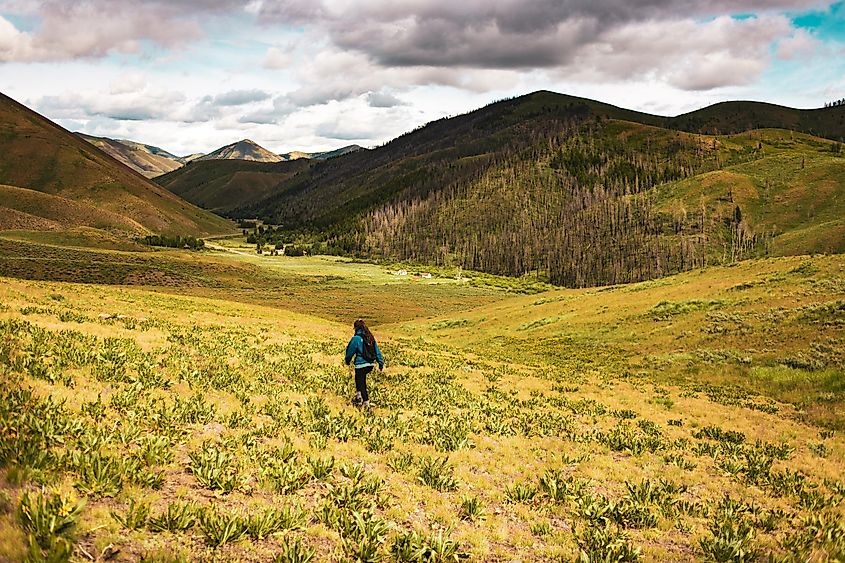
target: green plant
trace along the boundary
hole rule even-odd
[[[130,499],[128,503],[127,509],[125,514],[120,514],[115,511],[109,511],[112,518],[129,530],[136,530],[145,527],[150,513],[150,508],[149,504],[136,502],[135,499]]]
[[[394,471],[402,473],[411,468],[414,463],[414,455],[409,452],[400,452],[394,454],[388,459],[387,464]]]
[[[300,538],[292,539],[288,537],[282,540],[281,545],[281,552],[274,559],[274,563],[310,563],[314,560],[315,554],[315,549],[303,545]]]
[[[364,465],[360,463],[354,464],[346,463],[340,466],[340,471],[341,475],[356,483],[360,482],[363,480],[365,473]]]
[[[172,549],[158,549],[146,552],[141,555],[140,560],[141,563],[188,563],[188,558],[181,553],[172,551]]]
[[[331,456],[327,458],[318,458],[309,456],[308,461],[310,468],[312,477],[317,480],[322,480],[328,478],[333,472],[335,464],[335,458]]]
[[[154,435],[147,435],[136,440],[137,448],[135,452],[136,457],[148,466],[161,465],[165,465],[171,462],[174,456],[172,439],[166,436]]]
[[[112,497],[118,494],[122,489],[124,477],[124,469],[119,459],[103,456],[97,452],[87,456],[80,456],[74,463],[79,478],[75,485],[81,492],[97,497]]]
[[[379,551],[386,538],[388,526],[383,520],[377,519],[366,513],[353,512],[351,520],[344,528],[340,530],[343,548],[346,554],[355,561],[363,563],[375,562],[380,560]]]
[[[551,527],[548,521],[540,521],[531,524],[531,532],[536,536],[548,536],[551,532]]]
[[[240,474],[238,460],[232,455],[224,450],[209,444],[204,444],[200,450],[188,453],[191,461],[189,468],[200,484],[210,489],[220,491],[224,493],[229,493],[242,485],[243,478]]]
[[[632,546],[627,535],[624,531],[614,527],[605,525],[606,526],[588,526],[580,531],[576,530],[575,539],[580,551],[579,558],[580,563],[631,562],[638,561],[640,556],[640,548]]]
[[[302,488],[309,481],[310,476],[303,467],[299,467],[294,463],[275,462],[265,467],[262,472],[262,477],[266,483],[268,483],[273,490],[281,494],[290,494]]]
[[[442,492],[455,490],[459,487],[457,481],[454,477],[454,469],[448,462],[448,458],[440,458],[427,456],[419,459],[419,467],[418,480],[422,483],[435,489]]]
[[[421,560],[424,550],[425,539],[416,530],[408,532],[401,532],[395,536],[389,550],[392,559],[400,563],[415,563]]]
[[[755,536],[754,529],[744,516],[726,509],[726,503],[721,504],[721,510],[709,527],[710,534],[702,538],[699,543],[701,549],[707,559],[719,562],[748,562],[755,561],[759,555],[758,551],[753,544]]]
[[[507,500],[514,503],[530,503],[535,497],[537,493],[537,488],[531,484],[523,483],[518,483],[512,486],[506,486],[505,493]]]
[[[465,496],[461,498],[460,518],[466,520],[474,522],[485,519],[486,517],[483,504],[477,496]]]
[[[164,532],[162,531],[177,532],[186,530],[195,526],[200,512],[199,506],[192,502],[170,502],[163,513],[156,516],[149,517],[147,525],[150,530],[154,532]]]
[[[86,504],[84,499],[77,500],[72,494],[57,491],[49,492],[43,489],[39,492],[26,491],[21,494],[17,511],[17,517],[21,526],[41,549],[50,550],[54,549],[57,539],[67,539],[73,531]]]
[[[254,511],[249,517],[247,523],[247,532],[252,539],[261,540],[270,535],[285,529],[287,520],[281,509],[271,507],[260,511]]]
[[[587,485],[586,481],[574,479],[572,476],[567,476],[560,470],[548,470],[540,477],[539,488],[548,498],[554,502],[562,502],[569,498],[580,496],[581,493]]]
[[[226,543],[232,543],[240,541],[246,536],[249,530],[249,521],[241,515],[236,513],[228,514],[222,514],[212,507],[199,512],[198,525],[200,529],[205,537],[208,544],[214,547],[218,547]]]
[[[433,534],[424,540],[418,553],[419,561],[438,563],[457,562],[466,557],[466,555],[460,551],[460,545],[457,541],[450,539],[451,530],[445,530],[441,527],[436,534]]]

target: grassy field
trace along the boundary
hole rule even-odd
[[[0,355],[0,560],[47,560],[438,561],[474,560],[691,561],[824,561],[845,558],[845,418],[845,345],[845,259],[841,256],[795,257],[746,262],[633,285],[583,290],[552,290],[525,282],[444,271],[429,279],[393,275],[398,268],[333,259],[256,256],[230,242],[230,250],[141,252],[63,247],[17,235],[0,238]],[[370,379],[374,410],[361,412],[348,404],[354,385],[340,358],[356,316],[372,319],[389,368]]]

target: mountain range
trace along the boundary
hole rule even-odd
[[[845,135],[845,107],[802,110],[755,102],[728,102],[671,118],[637,112],[586,99],[543,91],[495,103],[461,116],[435,121],[371,151],[353,153],[327,161],[310,161],[296,168],[239,161],[225,168],[201,161],[156,179],[159,183],[193,201],[234,218],[260,217],[289,231],[310,232],[323,251],[452,265],[508,275],[541,275],[556,283],[579,286],[637,281],[712,263],[763,255],[845,251],[845,162],[840,141]]]
[[[373,150],[355,150],[327,159],[274,155],[245,140],[186,163],[151,182],[121,161],[5,96],[0,101],[0,229],[59,230],[83,226],[129,234],[148,233],[201,235],[228,232],[232,224],[186,201],[231,218],[260,218],[319,252],[454,265],[498,274],[539,276],[559,285],[580,286],[623,283],[755,256],[845,252],[845,106],[806,111],[753,102],[728,102],[668,119],[589,100],[543,91],[497,102],[461,116],[434,121]],[[106,148],[131,150],[147,156],[138,165],[175,156],[148,145],[92,139]]]
[[[302,159],[325,160],[363,149],[357,145],[346,146],[332,151],[316,152],[293,151],[288,153],[276,154],[268,150],[251,140],[245,139],[220,148],[207,154],[197,153],[182,157],[173,154],[161,148],[135,141],[92,136],[81,133],[76,134],[96,146],[116,159],[148,178],[154,178],[180,168],[189,162],[196,160],[239,160],[255,162],[278,162]]]

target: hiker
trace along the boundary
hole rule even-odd
[[[366,377],[373,369],[377,361],[381,373],[384,369],[384,359],[374,337],[363,320],[359,319],[354,322],[355,335],[349,340],[345,356],[345,364],[349,366],[354,358],[356,393],[352,401],[354,406],[370,407],[369,398],[366,381]]]

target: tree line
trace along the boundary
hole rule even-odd
[[[737,260],[766,250],[765,238],[754,234],[738,209],[719,213],[705,207],[670,214],[660,210],[660,184],[682,179],[719,166],[716,149],[689,136],[656,140],[651,146],[622,141],[612,135],[603,135],[601,124],[593,121],[579,128],[573,124],[548,140],[525,150],[506,151],[496,157],[499,164],[477,174],[471,181],[455,183],[442,190],[384,205],[364,218],[360,228],[344,236],[342,246],[364,254],[390,260],[414,260],[443,265],[457,265],[494,274],[540,276],[555,284],[576,287],[641,281],[727,259]]]
[[[144,237],[136,238],[136,242],[149,246],[175,248],[186,248],[194,250],[200,250],[204,248],[205,244],[204,240],[191,236],[148,235]]]

